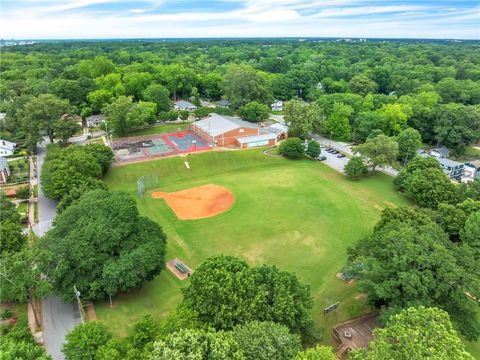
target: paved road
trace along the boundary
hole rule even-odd
[[[350,157],[354,155],[352,150],[349,145],[349,144],[337,142],[329,139],[317,134],[316,134],[312,137],[321,143],[320,144],[333,148],[341,152]],[[383,172],[389,175],[394,177],[398,175],[398,171],[390,167],[384,168],[377,168],[378,170]],[[322,155],[327,156],[325,151],[322,151]],[[347,157],[346,161],[347,163],[349,159]],[[328,156],[327,159],[328,161]]]
[[[77,307],[73,304],[66,304],[57,297],[51,296],[42,301],[44,343],[47,353],[51,355],[54,360],[63,360],[64,356],[61,352],[61,348],[67,333],[72,329],[81,321],[80,315]],[[38,173],[38,199],[39,221],[33,228],[36,235],[41,236],[51,228],[53,220],[56,214],[56,202],[46,198],[43,193],[41,186],[40,179],[41,172],[46,150],[46,142],[38,145],[37,165]]]

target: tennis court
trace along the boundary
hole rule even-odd
[[[115,140],[112,146],[115,154],[115,158],[118,164],[122,164],[148,160],[154,158],[169,156],[200,151],[205,151],[211,149],[211,146],[202,138],[190,131],[183,131],[172,133],[160,134],[138,137],[132,137]]]

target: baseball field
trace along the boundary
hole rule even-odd
[[[329,325],[333,324],[335,317],[324,318],[322,309],[333,303],[340,301],[338,320],[342,321],[369,310],[362,295],[357,292],[355,284],[348,284],[335,277],[345,264],[347,248],[371,233],[373,226],[384,208],[408,204],[408,200],[394,189],[391,177],[379,174],[357,181],[352,181],[318,161],[306,160],[293,161],[278,157],[267,156],[258,150],[201,153],[117,167],[110,170],[105,180],[111,190],[124,190],[137,199],[140,212],[161,224],[168,237],[168,249],[167,260],[178,258],[194,270],[206,257],[220,253],[237,256],[246,260],[252,265],[275,264],[281,269],[295,272],[303,282],[310,285],[315,302],[314,316],[318,324],[325,327],[326,342],[329,337]],[[140,290],[116,297],[112,308],[106,303],[96,304],[97,315],[117,334],[124,335],[131,323],[147,312],[159,320],[165,318],[181,300],[181,288],[187,284],[188,279],[182,281],[166,270]],[[226,188],[234,196],[233,204],[217,215],[195,220],[181,220],[167,203],[165,193],[184,194],[182,191],[211,184]],[[157,183],[150,185],[142,201],[137,195],[136,181],[140,176],[156,174]],[[151,196],[155,192],[163,196]],[[189,169],[184,164],[188,161]]]

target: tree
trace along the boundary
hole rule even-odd
[[[243,353],[245,360],[269,360],[273,359],[280,360],[289,360],[293,358],[301,348],[301,341],[298,335],[290,333],[287,327],[271,322],[262,322],[254,321],[235,327],[232,332],[233,337],[238,344]]]
[[[403,308],[422,305],[439,307],[448,311],[457,324],[463,335],[470,339],[476,339],[480,333],[480,327],[475,316],[477,306],[464,295],[465,290],[477,295],[478,279],[468,269],[475,261],[471,254],[457,250],[440,227],[432,222],[421,218],[418,220],[407,217],[399,220],[395,218],[383,223],[381,227],[376,227],[372,236],[358,244],[355,250],[351,253],[350,262],[363,264],[362,268],[356,271],[359,277],[359,289],[367,294],[369,303],[376,306],[386,306],[390,314]]]
[[[150,85],[151,81],[151,76],[149,73],[141,72],[128,72],[123,77],[123,82],[126,91],[126,95],[133,96],[136,100],[140,99],[144,90]]]
[[[398,143],[393,139],[384,135],[379,135],[374,138],[368,139],[365,143],[355,147],[355,152],[358,152],[372,168],[373,172],[377,166],[384,167],[389,166],[394,167],[398,166],[396,160],[398,156]]]
[[[454,186],[444,172],[439,169],[422,169],[414,172],[404,181],[403,186],[406,194],[412,197],[419,206],[436,209],[439,203],[452,203],[456,201],[456,195]]]
[[[245,120],[256,123],[268,119],[270,110],[268,106],[264,104],[260,103],[256,101],[252,101],[243,106],[238,109],[238,114]]]
[[[332,111],[330,115],[327,119],[323,132],[327,135],[344,139],[350,139],[351,135],[351,127],[349,122],[349,118],[353,112],[353,108],[351,106],[340,103],[335,103],[333,107]]]
[[[21,251],[24,247],[26,243],[26,237],[23,233],[23,227],[18,223],[14,223],[10,221],[0,221],[0,238],[1,240],[0,255],[4,256],[8,256],[6,253],[16,252]]]
[[[224,91],[227,99],[231,102],[231,105],[235,110],[250,102],[255,101],[266,104],[270,104],[273,98],[266,79],[260,75],[251,67],[247,65],[230,65],[227,69],[224,79]]]
[[[88,92],[87,98],[90,104],[91,109],[94,114],[98,114],[103,108],[113,100],[113,95],[110,90],[105,89],[101,89],[95,90],[89,93]]]
[[[7,197],[3,191],[0,191],[0,218],[1,222],[6,222],[8,221],[14,223],[19,223],[20,221],[20,215],[17,210],[14,203]]]
[[[305,154],[305,148],[304,144],[300,138],[298,138],[292,137],[294,138],[289,138],[280,143],[279,148],[279,153],[284,156],[291,159],[298,159],[304,156]]]
[[[321,109],[315,104],[309,104],[297,99],[293,99],[286,103],[284,107],[285,117],[285,121],[289,126],[289,134],[292,136],[304,136],[314,131],[317,132],[321,129],[322,117]]]
[[[404,162],[402,163],[407,163],[408,161],[416,156],[417,152],[420,147],[422,143],[421,135],[418,131],[412,128],[407,128],[402,131],[397,137],[398,146],[399,150],[398,156],[398,160]]]
[[[465,222],[464,228],[460,232],[460,238],[463,243],[467,244],[478,251],[480,251],[480,211],[478,211],[473,213],[468,216]]]
[[[24,108],[18,111],[21,121],[23,129],[31,135],[32,145],[42,141],[42,132],[45,132],[49,138],[50,142],[53,143],[55,136],[55,125],[70,109],[69,103],[67,100],[63,100],[51,94],[43,94],[32,99],[24,105]]]
[[[363,163],[363,161],[361,157],[356,156],[351,158],[347,164],[346,164],[344,169],[347,176],[355,179],[364,175],[368,174],[368,170],[367,166]]]
[[[89,321],[91,322],[82,323],[78,325],[66,335],[65,342],[62,348],[62,352],[67,360],[89,360],[94,359],[99,348],[107,343],[112,337],[112,335],[108,329],[107,326],[100,322],[96,321]]]
[[[227,332],[216,332],[186,329],[169,335],[164,339],[159,340],[155,342],[153,351],[149,358],[152,360],[191,359],[201,359],[222,360],[226,359],[239,360],[244,360],[242,352],[231,333]]]
[[[109,169],[114,157],[114,153],[110,147],[100,144],[91,143],[82,147],[85,151],[93,156],[101,167],[103,175],[105,174]]]
[[[129,128],[139,127],[147,124],[152,125],[156,122],[156,113],[157,115],[156,103],[151,102],[138,101],[140,102],[135,103],[130,110],[127,115],[127,123]]]
[[[131,110],[133,106],[133,101],[131,97],[121,96],[114,101],[103,108],[102,112],[106,115],[109,127],[112,130],[119,135],[124,135],[131,126],[129,122],[127,117]]]
[[[125,193],[96,190],[87,193],[57,216],[56,225],[42,239],[38,245],[42,255],[40,266],[43,273],[47,274],[56,292],[66,300],[71,300],[73,296],[72,289],[74,284],[82,294],[82,298],[89,300],[100,299],[141,286],[144,281],[152,279],[164,269],[166,237],[158,224],[138,214],[135,201]]]
[[[107,74],[111,73],[115,70],[115,66],[111,60],[104,56],[98,56],[93,59],[89,59],[81,60],[77,63],[77,71],[81,76],[88,77],[94,79]]]
[[[36,252],[28,248],[24,248],[20,251],[14,252],[0,257],[0,267],[2,270],[0,273],[2,288],[0,292],[0,302],[5,302],[14,301],[23,302],[28,301],[34,310],[33,312],[37,327],[41,326],[39,319],[37,317],[37,312],[34,297],[42,297],[48,294],[51,290],[50,285],[46,282],[43,274],[37,265],[40,258]]]
[[[438,169],[441,170],[440,164],[435,158],[431,157],[424,157],[416,156],[404,167],[402,169],[394,179],[394,183],[402,192],[405,188],[405,182],[415,171],[420,170]]]
[[[475,359],[465,349],[464,345],[454,329],[446,312],[437,308],[421,306],[417,308],[413,307],[405,309],[398,314],[391,316],[385,328],[378,328],[374,330],[374,340],[370,342],[366,350],[356,350],[349,353],[349,358],[356,360],[377,360],[384,359],[409,360],[458,359],[466,360]]]
[[[310,312],[313,304],[308,287],[300,283],[295,275],[287,272],[283,272],[274,267],[263,266],[256,268],[251,268],[245,262],[233,257],[220,255],[209,258],[203,262],[190,278],[191,282],[183,291],[185,305],[198,314],[198,320],[209,324],[218,330],[230,330],[235,326],[252,320],[271,321],[287,326],[292,332],[301,334],[304,338],[310,336],[313,325]]]
[[[295,360],[338,360],[333,350],[330,346],[321,346],[317,345],[316,347],[305,350],[300,352],[296,355]]]
[[[411,107],[407,105],[399,104],[385,104],[377,111],[384,115],[388,126],[385,130],[385,134],[391,136],[399,134],[405,127],[408,119],[411,114]]]
[[[311,140],[307,143],[307,147],[305,152],[306,154],[307,155],[312,158],[318,158],[321,152],[320,144],[315,140]]]
[[[162,112],[169,111],[171,107],[171,102],[169,97],[169,93],[168,89],[164,86],[159,84],[150,84],[142,93],[142,97],[144,101],[152,102],[156,104],[158,112]]]
[[[187,110],[180,110],[178,113],[179,116],[181,120],[185,121],[186,120],[187,120],[190,114],[191,113]]]
[[[370,93],[375,93],[378,87],[378,85],[372,80],[366,76],[364,75],[355,75],[349,82],[349,87],[351,91],[351,92],[359,94],[364,96]]]
[[[81,130],[81,126],[78,124],[79,118],[75,116],[65,115],[56,121],[53,126],[54,135],[61,143],[66,144],[69,138],[71,137],[80,130]]]

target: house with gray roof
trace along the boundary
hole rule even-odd
[[[87,127],[91,128],[94,127],[99,127],[102,122],[106,120],[105,119],[104,115],[100,114],[98,115],[93,115],[86,117],[86,121]]]
[[[175,102],[174,103],[174,109],[178,111],[186,110],[189,111],[193,111],[197,109],[197,106],[188,101],[183,100],[179,100]]]
[[[437,158],[444,172],[452,179],[458,179],[462,177],[464,173],[464,164],[445,158]]]
[[[228,108],[230,105],[230,101],[223,99],[216,102],[216,107],[223,108]]]

